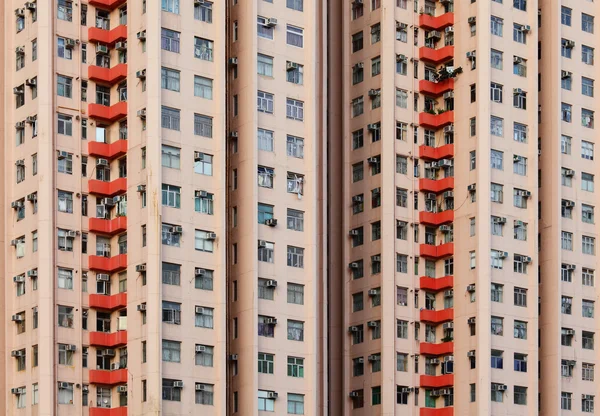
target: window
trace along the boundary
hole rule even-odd
[[[525,354],[518,353],[514,353],[514,371],[519,372],[527,372],[527,355]]]
[[[214,308],[200,307],[197,306],[195,309],[195,326],[197,327],[211,329],[214,327]]]
[[[66,328],[73,328],[74,318],[73,311],[73,307],[62,306],[58,305],[58,326]]]
[[[500,84],[493,82],[492,82],[490,86],[491,93],[490,91],[492,101],[498,103],[502,103],[503,101],[503,86]]]
[[[274,36],[274,26],[269,26],[266,18],[259,16],[257,18],[257,30],[258,36],[267,39],[273,40]]]
[[[561,392],[561,409],[566,410],[571,410],[572,406],[572,393],[565,392]]]
[[[57,78],[57,95],[60,96],[67,98],[72,98],[72,79],[73,78],[60,75],[58,75]]]
[[[181,265],[163,262],[162,265],[162,284],[174,285],[178,286],[180,285],[181,271]]]
[[[496,317],[492,316],[491,319],[491,331],[492,335],[504,336],[503,335],[503,318],[499,317]]]
[[[199,4],[195,4],[194,9],[194,19],[207,23],[212,23],[213,7],[213,3],[205,1],[206,2],[200,2]]]
[[[594,364],[586,363],[582,363],[582,380],[587,381],[594,381]]]
[[[196,344],[195,349],[196,353],[195,354],[195,365],[207,367],[213,367],[214,355],[214,347],[206,345],[200,345]]]
[[[181,304],[179,303],[163,301],[162,304],[162,322],[170,324],[174,324],[178,325],[181,324]]]
[[[364,309],[364,296],[363,292],[359,292],[352,295],[352,312],[356,312],[361,311]]]
[[[73,194],[70,192],[60,191],[59,189],[58,194],[58,211],[60,212],[69,213],[73,213]]]
[[[181,402],[181,388],[175,386],[175,383],[179,380],[166,379],[162,378],[162,396],[163,400],[168,401],[174,401]]]
[[[582,78],[582,95],[592,97],[594,96],[594,80],[589,78],[583,77]]]
[[[514,22],[513,27],[513,40],[518,43],[525,44],[526,42],[526,30],[524,26],[520,24]]]
[[[594,16],[589,15],[584,13],[582,13],[582,19],[581,23],[582,27],[582,31],[589,33],[594,33]]]
[[[304,378],[304,358],[296,357],[287,357],[287,374],[289,377]]]
[[[180,53],[180,33],[175,31],[170,30],[165,28],[161,28],[161,48],[164,50],[176,53]]]
[[[594,63],[594,48],[584,45],[582,45],[582,62],[588,65],[593,65]]]
[[[498,117],[492,116],[491,115],[490,124],[490,133],[495,136],[502,137],[503,137],[503,119]]]
[[[572,297],[562,296],[561,299],[561,313],[564,314],[571,315],[572,311]]]
[[[162,128],[178,131],[180,130],[180,110],[163,106],[162,106],[161,111],[161,124]]]
[[[257,74],[269,77],[273,77],[273,57],[261,54],[258,54],[257,61]]]
[[[593,318],[594,316],[594,306],[595,302],[590,300],[587,300],[583,299],[582,302],[582,317],[587,318]]]
[[[162,0],[162,10],[168,12],[176,14],[179,14],[179,5],[180,1],[178,0]]]
[[[408,321],[401,320],[397,320],[397,337],[401,339],[408,339]]]
[[[514,401],[514,404],[519,405],[526,405],[527,403],[527,387],[518,386],[514,386],[514,393],[513,397]]]
[[[527,9],[527,0],[513,0],[513,7],[517,9],[522,11],[526,11]],[[499,3],[502,3],[502,1],[499,1]],[[496,1],[498,0],[493,0]]]
[[[595,237],[585,236],[586,235],[582,236],[582,250],[583,254],[595,255]]]
[[[67,383],[58,381],[58,404],[73,404],[73,387],[74,387],[73,383]],[[39,398],[39,392],[38,395]]]
[[[274,151],[274,132],[272,131],[259,128],[257,133],[258,139],[258,149],[260,150],[272,152]]]
[[[303,29],[292,25],[287,25],[286,39],[287,45],[295,46],[301,48],[303,47],[304,33]]]
[[[163,67],[161,69],[161,88],[177,92],[181,91],[180,90],[180,71],[175,70]]]
[[[261,261],[270,263],[274,263],[274,243],[268,242],[259,239],[258,254],[258,261]]]
[[[304,248],[297,247],[291,246],[287,246],[287,264],[289,267],[304,268]]]
[[[259,351],[258,356],[258,373],[269,374],[274,374],[274,354],[260,353]]]
[[[491,64],[492,68],[498,69],[501,70],[503,69],[503,52],[496,50],[492,49],[491,52]]]
[[[208,176],[212,176],[213,170],[213,156],[205,153],[194,152],[200,154],[195,155],[194,166],[194,172],[200,174],[206,175]]]
[[[503,369],[503,352],[499,350],[492,350],[491,353],[491,368],[498,369]]]
[[[62,114],[58,114],[58,125],[57,130],[58,134],[62,134],[68,136],[72,136],[73,134],[73,123],[72,118],[73,117]]]
[[[494,35],[501,37],[503,36],[503,19],[495,16],[491,16],[491,33]]]
[[[491,150],[491,165],[492,169],[504,170],[503,169],[503,152],[495,150]]]
[[[594,413],[594,395],[582,394],[582,412],[589,413]]]
[[[213,80],[211,79],[199,76],[194,76],[194,96],[210,100],[214,99],[213,98]]]
[[[58,288],[61,289],[73,290],[73,270],[70,269],[58,268]],[[72,251],[72,246],[70,250],[67,251]],[[72,245],[72,239],[71,242]]]
[[[72,60],[72,50],[70,46],[68,46],[68,43],[66,38],[58,37],[57,40],[57,55],[60,59],[61,58],[69,60]],[[37,42],[36,44],[36,59],[37,57]],[[70,38],[69,41],[71,41]]]
[[[361,31],[352,35],[352,53],[358,52],[359,51],[363,49],[363,32]]]
[[[274,104],[274,96],[273,94],[261,91],[258,91],[257,102],[257,111],[272,114],[273,114]]]
[[[522,321],[515,320],[514,323],[514,338],[519,339],[527,339],[527,323]]]
[[[568,8],[569,7],[562,6],[561,9],[561,23],[562,25],[571,26],[572,13],[572,9]]]
[[[259,278],[258,281],[258,298],[268,300],[274,300],[275,289],[275,285],[270,280]]]
[[[304,285],[292,283],[287,283],[287,303],[292,304],[304,305]]]
[[[264,390],[258,390],[258,410],[261,411],[274,412],[275,403],[275,399],[269,393],[271,392]]]

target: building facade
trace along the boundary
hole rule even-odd
[[[596,1],[573,4],[539,1],[364,0],[330,1],[85,0],[7,1],[0,7],[2,57],[0,123],[5,164],[2,211],[4,330],[0,406],[9,415],[319,415],[526,415],[593,414],[595,405],[596,259],[594,132],[595,29]]]

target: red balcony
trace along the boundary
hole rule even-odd
[[[92,416],[127,416],[127,407],[125,406],[115,408],[108,408],[110,409],[105,408],[91,407],[89,409],[89,415]]]
[[[452,223],[454,220],[454,210],[450,209],[445,211],[434,213],[422,211],[419,212],[419,222],[426,225],[438,226],[440,225]],[[91,225],[91,219],[90,222]]]
[[[438,147],[432,147],[424,145],[419,146],[419,158],[427,160],[437,160],[450,158],[454,157],[454,144],[449,144]]]
[[[110,310],[113,310],[127,307],[127,292],[123,292],[118,294],[107,296],[109,295],[93,294],[89,294],[89,304],[90,308]]]
[[[90,270],[106,272],[107,273],[113,273],[121,271],[127,269],[127,254],[122,254],[111,257],[107,257],[91,255],[89,256],[88,265]]]
[[[88,41],[91,43],[99,43],[111,45],[119,41],[127,39],[127,25],[120,25],[111,30],[106,30],[101,28],[93,27],[88,28]]]
[[[445,407],[441,408],[420,408],[420,411],[419,416],[454,416],[453,407]],[[91,413],[89,414],[92,416]]]
[[[439,259],[450,256],[454,255],[454,247],[453,243],[447,243],[436,246],[434,245],[424,244],[420,244],[420,256],[422,257],[434,259]]]
[[[127,77],[127,64],[119,64],[111,68],[106,68],[93,65],[88,66],[88,78],[95,82],[107,83],[112,85],[117,83],[123,80]]]
[[[113,10],[118,7],[125,3],[126,3],[127,0],[89,0],[88,3],[92,6],[101,8],[106,9]]]
[[[109,385],[122,384],[127,383],[128,369],[120,369],[118,370],[109,371],[107,370],[89,370],[89,379],[90,383],[95,384]]]
[[[432,192],[437,194],[454,188],[454,177],[446,177],[438,180],[430,179],[425,178],[419,179],[419,188],[421,192]]]
[[[436,83],[431,81],[425,80],[419,80],[419,90],[420,92],[428,95],[439,96],[446,92],[454,89],[454,78],[449,78],[442,81]]]
[[[127,178],[119,178],[109,182],[98,180],[88,180],[88,186],[89,192],[93,194],[108,196],[110,197],[125,193],[127,192]]]
[[[93,104],[95,103],[88,104],[88,109],[89,117],[96,119],[99,119],[105,122],[111,123],[123,118],[127,117],[127,101],[122,101],[110,106],[106,106],[99,104]]]
[[[119,331],[114,333],[94,332],[90,332],[90,345],[95,346],[106,347],[110,348],[119,347],[127,344],[127,331]]]
[[[419,125],[426,128],[437,129],[441,128],[454,122],[454,111],[446,111],[440,114],[433,114],[425,112],[419,113]]]
[[[424,342],[420,343],[420,354],[425,355],[429,355],[438,356],[443,355],[452,354],[454,350],[454,344],[451,340],[450,342],[441,343],[437,344],[431,343],[426,343]]]
[[[436,17],[431,16],[427,14],[421,14],[419,17],[419,26],[427,30],[440,30],[453,25],[454,23],[454,15],[452,12],[448,12]]]
[[[97,158],[112,159],[120,157],[126,154],[128,148],[128,144],[127,140],[118,140],[110,144],[106,143],[91,141],[88,144],[88,153],[89,155]]]
[[[89,230],[94,233],[112,235],[126,231],[127,227],[127,216],[120,216],[110,220],[99,218],[89,218]]]
[[[440,278],[433,278],[425,276],[420,277],[420,288],[426,290],[437,292],[443,290],[449,289],[453,287],[453,276],[451,275],[449,276],[444,276]]]
[[[438,324],[444,322],[452,321],[454,318],[454,313],[453,308],[447,308],[440,310],[432,310],[422,309],[420,312],[420,320],[426,322],[436,323]]]
[[[450,45],[437,49],[430,48],[424,46],[419,48],[419,56],[420,60],[427,61],[437,64],[453,59],[454,55],[454,46]]]
[[[443,375],[436,376],[424,375],[420,375],[420,387],[431,388],[438,388],[450,386],[454,384],[454,374],[447,374]]]

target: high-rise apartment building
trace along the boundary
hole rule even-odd
[[[222,3],[203,0],[8,0],[0,6],[0,53],[2,57],[0,123],[5,174],[0,183],[4,272],[0,377],[0,406],[9,415],[269,415],[528,415],[591,414],[595,406],[596,260],[594,133],[595,21],[598,4],[592,0],[567,5],[547,0],[418,1],[414,0],[230,0]]]

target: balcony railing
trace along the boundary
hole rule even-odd
[[[126,40],[127,38],[127,26],[123,25],[120,25],[111,30],[108,30],[103,27],[90,27],[88,30],[88,38],[89,42],[94,43],[99,43],[111,45],[119,41]]]
[[[113,273],[121,271],[127,269],[127,254],[120,254],[112,257],[96,256],[89,256],[89,263],[88,265],[90,270],[107,272],[108,273]]]
[[[89,79],[95,82],[99,82],[113,85],[127,78],[127,71],[128,69],[127,64],[119,64],[111,68],[107,68],[99,66],[92,65],[88,66],[88,79]]]
[[[90,345],[95,346],[105,347],[112,348],[119,347],[127,344],[127,331],[119,331],[114,333],[94,332],[90,332]]]
[[[90,118],[99,119],[105,122],[111,123],[121,119],[127,117],[127,101],[122,101],[110,106],[104,106],[106,105],[92,103],[88,104],[88,112]]]
[[[89,0],[89,5],[91,6],[100,8],[105,9],[113,10],[118,7],[125,3],[126,3],[127,0]]]
[[[89,304],[90,308],[98,309],[113,310],[119,309],[127,307],[127,292],[124,292],[113,295],[91,294],[89,296]]]
[[[420,289],[427,290],[436,292],[448,289],[453,287],[453,276],[444,276],[439,278],[435,278],[426,276],[420,276]]]
[[[125,368],[115,370],[89,370],[89,379],[90,383],[95,384],[109,385],[122,384],[127,383],[128,375],[128,370]]]

